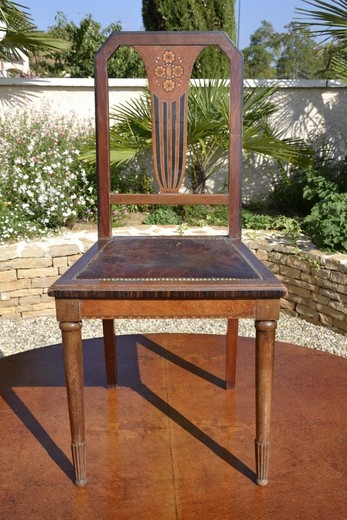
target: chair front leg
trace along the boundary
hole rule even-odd
[[[255,321],[256,331],[256,436],[255,443],[257,484],[263,486],[268,483],[269,455],[269,439],[273,374],[274,352],[276,321]]]
[[[75,471],[75,482],[77,486],[82,487],[87,483],[86,470],[86,455],[85,432],[84,405],[84,400],[83,361],[81,332],[82,322],[61,322],[60,327],[62,334],[65,373],[69,413],[71,434],[71,443],[73,463]]]

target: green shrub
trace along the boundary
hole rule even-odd
[[[60,226],[70,226],[77,221],[90,219],[94,216],[96,195],[94,171],[79,160],[80,149],[91,131],[86,125],[77,124],[75,118],[65,118],[54,114],[49,109],[38,112],[21,111],[11,114],[11,118],[0,119],[0,240],[24,238],[35,235],[45,234]]]
[[[293,241],[297,240],[301,233],[301,227],[299,219],[287,217],[282,215],[278,216],[273,216],[265,214],[254,214],[247,210],[243,209],[242,214],[242,226],[247,229],[262,230],[272,229],[273,230],[281,230]]]
[[[151,213],[143,220],[144,224],[157,225],[178,225],[182,223],[182,219],[175,210],[172,206],[157,206],[152,213]]]
[[[275,186],[274,191],[270,199],[270,206],[285,215],[299,215],[304,216],[308,215],[315,204],[324,199],[331,193],[343,193],[347,192],[347,163],[346,158],[343,160],[337,160],[324,156],[315,156],[313,168],[306,170],[294,170],[287,177],[283,179]]]
[[[193,206],[185,206],[183,210],[183,219],[186,224],[193,226],[202,226],[206,225],[217,226],[228,226],[228,207],[223,205],[208,206],[204,205],[195,205]]]
[[[302,231],[301,226],[301,219],[293,218],[288,217],[282,215],[274,217],[273,216],[272,229],[281,230],[293,240],[298,239]]]
[[[202,226],[206,225],[227,226],[228,220],[228,210],[226,206],[218,205],[214,206],[198,205],[186,206],[157,206],[152,213],[145,218],[144,223],[149,224],[163,225],[167,224],[176,225],[184,223],[190,226]]]
[[[318,247],[331,251],[336,251],[347,252],[347,166],[345,162],[340,161],[335,163],[336,169],[332,168],[331,164],[324,170],[322,170],[320,175],[313,171],[307,172],[307,184],[304,190],[304,196],[309,200],[317,201],[312,208],[310,214],[304,219],[303,226],[304,230]]]
[[[312,201],[314,205],[321,200],[327,199],[334,193],[343,193],[347,192],[347,163],[340,161],[335,164],[335,168],[330,164],[326,169],[318,170],[308,170],[306,173],[306,184],[303,191],[303,195],[306,199]]]
[[[264,229],[270,229],[272,226],[273,220],[270,215],[259,214],[253,213],[246,209],[242,209],[242,227],[249,229],[259,230]]]
[[[296,170],[287,178],[282,179],[275,187],[269,201],[270,207],[285,215],[300,215],[304,216],[309,213],[314,204],[314,201],[308,200],[304,197],[304,191],[307,184],[307,172],[305,171]]]
[[[339,251],[347,254],[347,193],[332,193],[329,197],[317,203],[312,209],[310,215],[305,218],[303,224],[303,229],[312,239],[315,244],[319,247],[331,251]]]
[[[306,171],[295,171],[288,180],[284,180],[276,186],[271,201],[272,207],[288,216],[298,214],[303,216],[302,229],[318,247],[332,252],[336,251],[347,252],[346,240],[347,204],[347,159],[337,160],[327,157],[323,153],[323,157],[316,157],[313,168]]]
[[[214,226],[228,226],[228,207],[223,205],[210,206],[202,205],[186,206],[157,206],[144,220],[144,224],[164,225],[168,224],[175,225],[186,224],[189,226],[203,226],[207,225]],[[259,214],[253,213],[243,208],[242,215],[242,226],[247,229],[261,230],[264,229],[271,229],[282,230],[293,239],[297,239],[301,231],[300,223],[297,219],[281,216],[273,216],[265,214]]]

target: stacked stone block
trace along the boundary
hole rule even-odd
[[[17,243],[0,247],[0,319],[10,318],[48,316],[56,314],[54,300],[47,295],[48,287],[73,264],[91,245],[92,239],[70,236],[66,238],[53,238],[49,240]]]
[[[292,316],[299,317],[315,324],[327,326],[334,330],[347,335],[347,255],[339,254],[329,255],[316,250],[313,245],[303,240],[303,247],[291,246],[281,239],[277,241],[273,236],[262,237],[254,239],[246,239],[245,242],[256,255],[286,286],[288,293],[281,303],[282,310]]]

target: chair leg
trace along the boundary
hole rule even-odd
[[[238,319],[228,319],[227,329],[226,344],[226,373],[225,377],[226,385],[226,389],[234,389],[236,380],[236,365],[237,355],[238,333]]]
[[[114,330],[114,319],[102,319],[103,325],[104,348],[106,371],[106,379],[108,388],[115,388],[117,385],[117,371],[116,348],[116,340]]]
[[[87,483],[86,470],[86,455],[85,432],[84,407],[84,400],[83,361],[81,331],[82,322],[61,322],[60,327],[62,334],[65,373],[71,433],[71,443],[73,463],[75,471],[75,482],[77,486],[82,487]]]
[[[257,484],[263,486],[268,483],[269,455],[269,447],[270,443],[269,439],[273,374],[274,352],[276,321],[255,321],[256,331],[256,437],[255,441],[256,463]]]

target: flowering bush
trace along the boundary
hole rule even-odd
[[[26,238],[33,235],[47,234],[51,230],[64,225],[69,226],[78,220],[87,220],[95,214],[96,198],[95,175],[86,164],[79,160],[80,150],[92,131],[88,126],[78,123],[72,118],[58,116],[46,109],[39,112],[19,111],[6,118],[0,119],[0,242],[9,239]]]
[[[114,227],[120,227],[124,226],[127,221],[129,217],[129,212],[127,208],[126,207],[118,206],[118,205],[112,207],[112,223]]]

